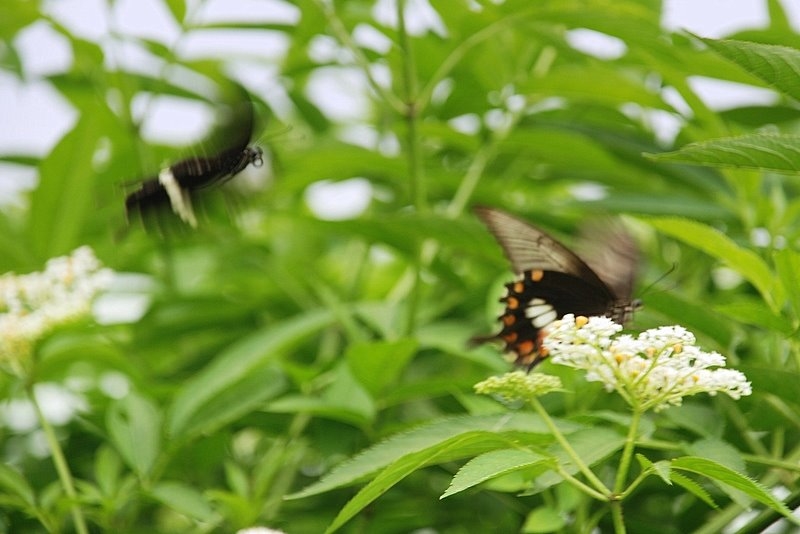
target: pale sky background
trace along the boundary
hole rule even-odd
[[[40,76],[64,71],[71,62],[71,54],[63,38],[42,22],[25,29],[14,42],[21,51],[27,80],[22,82],[0,71],[0,155],[17,154],[40,156],[48,153],[75,121],[75,112],[48,84],[37,80]],[[109,51],[109,61],[147,72],[158,72],[159,64],[132,45],[119,38],[109,39],[110,34],[146,37],[174,47],[180,30],[162,9],[162,2],[155,0],[119,0],[110,16],[104,0],[51,0],[45,3],[49,12],[80,37],[103,44]],[[265,49],[279,59],[288,47],[284,36],[276,32],[252,31],[204,31],[202,35],[191,35],[178,41],[177,47],[184,57],[225,57],[231,52],[259,51],[259,69],[247,69],[247,59],[239,61],[236,71],[250,89],[254,88],[280,112],[287,98],[263,62]],[[704,36],[719,37],[740,29],[760,27],[767,24],[766,0],[666,0],[663,26],[672,29],[683,28]],[[197,138],[210,124],[213,113],[173,101],[158,102],[152,120],[144,124],[143,135],[149,140],[185,143]],[[197,20],[206,22],[246,20],[264,22],[296,23],[300,17],[298,9],[283,0],[209,0],[196,14]],[[339,72],[330,77],[322,70],[311,83],[308,96],[325,110],[343,119],[357,118],[365,103],[356,88],[363,82],[358,72]],[[746,102],[769,103],[775,98],[769,91],[757,91],[720,82],[698,79],[693,86],[712,108],[723,109]],[[35,184],[35,170],[0,163],[0,200],[11,192]],[[442,31],[439,22],[425,0],[411,0],[416,17],[410,31]],[[384,38],[371,27],[364,26],[355,33],[358,41],[379,50],[387,45]],[[320,59],[341,53],[338,45],[327,37],[322,37],[314,44],[311,55]],[[383,23],[391,23],[394,0],[376,0],[373,15]],[[589,32],[577,32],[571,42],[576,48],[604,46]],[[800,2],[783,0],[795,26],[800,30]],[[614,55],[612,44],[607,52]],[[349,134],[359,136],[357,129]]]

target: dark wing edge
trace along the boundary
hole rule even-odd
[[[555,271],[573,275],[589,283],[610,291],[612,290],[583,260],[558,241],[543,231],[518,218],[498,209],[482,206],[478,206],[473,209],[502,247],[514,270],[518,274],[531,270]]]

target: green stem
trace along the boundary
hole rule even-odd
[[[400,0],[396,3],[398,24],[398,39],[403,56],[403,70],[402,74],[404,109],[404,117],[406,124],[406,144],[409,178],[409,197],[417,213],[425,213],[427,209],[427,192],[421,156],[421,150],[418,127],[419,118],[417,105],[418,91],[415,60],[410,37],[407,32],[405,22],[405,0]],[[410,334],[415,330],[421,287],[421,272],[424,260],[423,256],[425,245],[423,241],[418,247],[416,259],[413,269],[413,280],[407,304],[407,310],[405,330],[406,335]]]
[[[624,522],[622,507],[622,502],[619,500],[612,500],[610,504],[614,529],[615,534],[625,534],[626,528]]]
[[[70,501],[71,513],[77,534],[88,534],[87,526],[77,499],[77,495],[72,476],[62,450],[52,427],[49,422],[45,417],[37,400],[32,385],[27,388],[27,392],[30,398],[38,420],[43,430],[63,489]]]
[[[534,398],[531,402],[533,407],[543,420],[552,434],[579,470],[594,487],[598,491],[605,496],[605,500],[608,500],[611,492],[583,461],[569,443],[555,424],[539,401]]]
[[[607,495],[600,492],[589,486],[573,476],[560,467],[556,467],[556,471],[565,481],[584,493],[599,501],[607,501],[608,499]]]
[[[636,444],[636,437],[638,433],[638,428],[641,419],[642,413],[638,408],[634,408],[620,463],[616,478],[614,489],[615,494],[618,495],[622,493],[626,482]]]

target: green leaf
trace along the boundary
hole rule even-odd
[[[124,398],[114,403],[107,413],[106,424],[110,438],[126,463],[141,477],[146,478],[155,463],[160,451],[162,415],[155,403],[137,393],[132,393]]]
[[[432,447],[408,454],[401,457],[381,471],[342,508],[325,533],[334,532],[363,509],[408,475],[426,466],[431,465],[469,456],[480,450],[488,450],[509,445],[509,440],[502,434],[495,432],[476,431],[462,434],[438,443]]]
[[[554,532],[559,532],[567,526],[565,516],[555,509],[547,506],[541,506],[533,509],[527,516],[522,528],[522,534],[536,534]]]
[[[112,447],[102,446],[95,455],[94,467],[95,479],[100,491],[106,495],[113,495],[118,489],[120,475],[123,467],[122,462],[119,456]]]
[[[187,440],[201,434],[207,435],[229,423],[265,405],[268,400],[280,394],[287,386],[287,381],[283,372],[275,364],[270,366],[255,370],[241,378],[238,382],[232,382],[215,396],[207,400],[201,409],[196,411],[185,421],[180,439]]]
[[[785,505],[762,486],[751,479],[717,462],[704,458],[687,456],[672,460],[672,469],[689,472],[707,477],[716,482],[724,484],[742,492],[751,498],[767,506],[780,513],[795,524],[800,524],[800,522]]]
[[[169,9],[176,21],[180,24],[183,22],[186,15],[186,5],[185,0],[166,0],[165,4]]]
[[[14,469],[5,464],[0,464],[0,486],[3,490],[3,493],[13,495],[19,498],[20,501],[31,508],[35,507],[36,499],[34,492],[32,488],[24,476]]]
[[[524,413],[513,413],[482,416],[465,416],[448,418],[432,422],[409,431],[393,436],[335,467],[321,479],[302,490],[287,497],[291,499],[301,498],[326,492],[336,488],[355,483],[382,469],[413,451],[427,450],[449,439],[465,433],[481,431],[494,431],[503,434],[505,440],[518,433],[525,433],[527,445],[546,444],[552,441],[549,428],[538,416]],[[562,421],[557,424],[562,432],[569,433],[580,427],[572,423]],[[486,450],[475,449],[472,454],[480,454]]]
[[[643,217],[642,220],[655,228],[662,233],[680,240],[687,244],[700,250],[723,262],[753,284],[773,311],[777,311],[784,300],[784,290],[779,281],[775,278],[768,265],[756,254],[752,251],[741,247],[728,237],[712,227],[686,219],[670,217]]]
[[[345,356],[350,368],[357,380],[367,388],[374,396],[395,382],[402,371],[417,351],[417,342],[410,339],[402,339],[394,341],[379,341],[354,344],[349,347]]]
[[[796,100],[800,101],[800,50],[790,47],[734,40],[720,40],[697,37],[716,53],[740,66],[746,71],[756,76],[771,86]]]
[[[68,252],[78,244],[78,236],[87,218],[94,211],[92,194],[95,172],[92,166],[92,160],[98,144],[98,136],[103,129],[102,112],[83,114],[73,129],[65,135],[52,151],[41,163],[39,169],[40,178],[38,186],[31,194],[29,233],[31,245],[40,258],[47,258]]]
[[[488,480],[513,472],[534,467],[542,467],[553,466],[555,463],[553,459],[525,449],[504,449],[485,453],[469,461],[457,472],[446,491],[439,498],[443,498],[458,493]]]
[[[800,401],[800,373],[794,370],[777,366],[769,367],[762,363],[761,365],[738,365],[738,369],[743,372],[752,385],[754,391],[770,392],[768,394],[774,395],[790,405],[797,406]],[[770,423],[754,418],[751,423],[753,428],[762,431],[771,429],[771,427],[763,425]],[[793,411],[791,417],[796,417]]]
[[[672,470],[670,476],[671,481],[685,489],[703,501],[710,507],[717,509],[719,507],[707,491],[700,485],[692,479]]]
[[[202,411],[220,395],[231,393],[247,376],[261,369],[271,361],[332,322],[331,313],[321,310],[298,316],[255,333],[233,345],[219,355],[208,365],[182,387],[169,410],[167,428],[170,436],[179,436],[185,433],[189,427],[202,422]]]
[[[774,255],[774,259],[776,270],[784,288],[787,289],[790,304],[794,313],[793,329],[797,329],[798,320],[800,317],[800,252],[787,248],[777,251]]]
[[[762,301],[755,296],[742,295],[729,302],[713,305],[713,311],[727,316],[743,324],[759,327],[766,331],[775,331],[787,336],[791,334],[795,329],[791,321],[779,311],[775,312]],[[781,287],[786,287],[784,283]]]
[[[682,428],[703,437],[712,438],[720,436],[723,432],[725,428],[725,421],[721,419],[716,411],[706,403],[700,403],[688,401],[677,407],[671,407],[662,412],[663,416],[678,428]]]
[[[136,393],[132,393],[113,404],[106,415],[106,425],[110,437],[122,457],[128,465],[132,469],[141,477],[146,477],[155,463],[161,448],[161,427],[162,415],[155,403],[149,399]]]
[[[331,385],[319,396],[292,395],[277,400],[271,403],[265,408],[269,411],[279,413],[307,413],[318,416],[346,422],[355,425],[366,425],[374,419],[376,412],[375,402],[369,393],[360,382],[356,381],[346,364],[342,362],[331,375]]]
[[[739,472],[744,472],[747,468],[741,452],[730,444],[720,439],[713,439],[707,438],[698,440],[690,444],[686,448],[687,452],[695,456],[712,460],[733,470]]]
[[[734,137],[720,138],[686,145],[676,151],[657,154],[647,154],[647,157],[656,161],[679,163],[686,163],[723,168],[745,168],[795,174],[800,170],[800,136],[788,134],[767,134],[757,133]]]
[[[637,453],[636,457],[643,471],[645,471],[656,474],[659,477],[668,485],[672,485],[672,480],[670,480],[670,461],[659,461],[654,463],[643,455]]]
[[[151,496],[169,508],[198,521],[211,522],[217,519],[217,515],[205,497],[199,492],[191,486],[182,482],[174,481],[163,481],[155,485],[150,492]]]

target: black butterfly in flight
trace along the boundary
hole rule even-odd
[[[213,156],[205,157],[189,157],[161,170],[157,176],[149,178],[141,182],[138,189],[128,194],[125,200],[126,213],[128,217],[137,210],[142,217],[151,212],[171,206],[173,212],[193,228],[197,223],[191,203],[192,195],[202,189],[223,183],[245,169],[248,165],[261,166],[263,162],[263,153],[260,147],[248,146],[252,135],[254,119],[252,105],[248,102],[242,102],[234,108],[228,129],[235,129],[232,142],[227,143],[229,147]]]
[[[635,270],[638,256],[635,244],[630,236],[620,228],[607,228],[595,227],[594,231],[604,235],[587,236],[587,259],[592,258],[593,269],[576,254],[543,231],[503,211],[480,206],[474,211],[488,228],[504,250],[518,278],[505,286],[508,293],[500,300],[506,306],[500,318],[502,330],[495,335],[476,338],[477,342],[499,340],[505,342],[505,350],[516,355],[515,364],[531,369],[548,356],[542,346],[544,327],[567,314],[590,316],[605,315],[621,323],[627,321],[639,303],[631,300]]]

